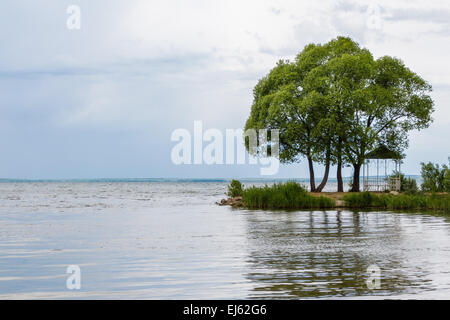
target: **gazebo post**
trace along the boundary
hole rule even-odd
[[[385,159],[385,174],[384,185],[384,189],[383,191],[387,190],[386,189],[388,180],[386,179],[388,179],[387,176],[387,159]]]
[[[379,191],[379,159],[377,159],[377,181],[376,179],[377,183],[377,191]]]
[[[363,166],[364,166],[363,171],[363,191],[366,191],[366,175],[367,167],[367,163],[368,162],[364,161]]]

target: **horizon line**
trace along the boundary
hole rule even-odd
[[[266,178],[256,177],[232,178],[217,177],[215,178],[164,178],[158,177],[160,178],[0,178],[0,182],[168,182],[172,181],[177,182],[226,182],[234,179],[242,181],[272,181],[295,180],[300,180],[304,182],[308,182],[310,178],[280,177],[271,178],[265,177]],[[345,180],[351,180],[353,176],[347,176],[342,178]],[[415,174],[413,175],[404,175],[408,177],[420,177],[420,175]],[[379,178],[388,177],[384,175],[378,175]],[[328,180],[338,180],[334,177],[332,178],[328,178]],[[321,177],[314,180],[317,181],[322,181]],[[368,178],[376,178],[377,176],[372,175]]]

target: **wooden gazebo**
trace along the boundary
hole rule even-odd
[[[379,147],[366,154],[366,160],[363,166],[363,191],[376,191],[380,192],[388,190],[400,191],[401,177],[400,179],[401,165],[403,155],[395,151],[391,150],[384,145],[380,145]],[[394,164],[394,171],[398,176],[390,179],[389,180],[388,171],[389,164],[393,162]],[[376,167],[376,176],[370,176],[370,169],[371,161]],[[380,177],[380,163],[384,170],[384,178]]]

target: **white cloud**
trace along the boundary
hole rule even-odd
[[[302,46],[307,43],[306,39],[311,39],[310,33],[317,34],[320,28],[316,23],[326,16],[326,9],[331,6],[323,1],[320,5],[296,1],[263,1],[259,0],[243,1],[230,0],[226,1],[178,1],[162,2],[146,1],[136,1],[130,8],[114,34],[123,40],[129,46],[123,50],[124,56],[131,57],[156,57],[177,55],[202,54],[209,54],[214,58],[212,67],[222,70],[242,70],[266,68],[273,64],[274,57],[262,48],[269,48],[273,52],[289,48],[292,54],[298,50],[298,43]],[[301,31],[305,33],[299,36],[295,27],[309,23],[309,27]]]

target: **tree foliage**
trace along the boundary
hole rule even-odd
[[[421,163],[421,173],[423,182],[421,186],[422,191],[433,192],[450,192],[450,158],[449,160],[449,166],[445,165],[439,166],[439,164],[427,163]]]
[[[280,161],[286,163],[298,162],[303,158],[307,158],[310,170],[311,190],[315,190],[313,162],[325,164],[325,175],[318,189],[319,192],[327,180],[329,165],[338,164],[338,178],[340,178],[340,168],[347,163],[354,167],[353,191],[359,191],[359,173],[368,153],[378,146],[383,145],[396,152],[401,153],[408,147],[408,131],[415,129],[420,130],[429,126],[433,109],[433,102],[429,94],[431,87],[426,81],[406,67],[401,60],[387,56],[375,59],[368,50],[362,48],[350,38],[339,37],[325,44],[309,44],[296,57],[294,61],[282,60],[264,77],[256,85],[253,92],[254,98],[249,118],[244,129],[280,129]]]

